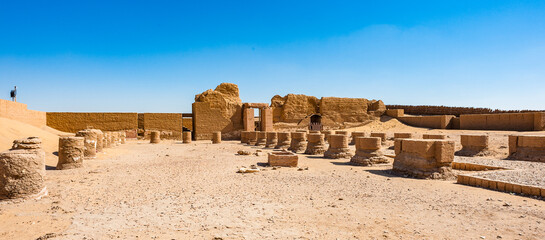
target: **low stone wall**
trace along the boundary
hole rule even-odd
[[[462,148],[460,151],[456,152],[456,155],[464,156],[489,155],[488,153],[489,137],[486,135],[461,135],[461,142]]]
[[[405,124],[417,127],[420,127],[436,129],[448,129],[452,127],[451,120],[456,117],[453,115],[439,115],[437,116],[408,116],[398,117],[397,119]]]
[[[524,194],[530,196],[545,197],[545,188],[541,188],[536,186],[532,186],[513,183],[506,182],[495,180],[488,179],[475,176],[463,175],[457,175],[457,183],[471,186],[480,187],[492,190],[500,191],[504,192],[520,194]]]
[[[386,111],[386,115],[392,117],[396,118],[401,117],[405,116],[404,115],[404,109],[387,109]]]
[[[395,152],[396,154],[393,166],[393,171],[398,174],[407,175],[419,178],[446,179],[453,178],[454,176],[451,165],[454,159],[455,144],[453,141],[435,140],[397,139],[399,140],[395,140]]]
[[[482,114],[460,115],[460,129],[479,130],[500,130],[523,131],[543,131],[545,128],[545,112],[534,112],[530,113],[513,113],[491,114]]]
[[[509,137],[509,158],[512,159],[530,161],[541,162],[545,162],[545,136],[530,136],[532,135],[520,136],[513,135]]]

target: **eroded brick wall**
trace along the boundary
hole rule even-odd
[[[15,120],[29,124],[34,126],[41,127],[46,125],[46,113],[44,112],[31,110],[27,109],[27,105],[25,104],[11,101],[0,99],[0,117]]]
[[[100,113],[96,112],[90,113],[68,112],[49,112],[46,114],[47,118],[47,126],[54,128],[61,131],[74,133],[80,130],[90,127],[106,131],[134,130],[138,128],[138,113]]]

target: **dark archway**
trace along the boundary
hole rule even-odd
[[[322,117],[319,115],[315,114],[310,117],[310,121],[309,130],[315,130],[319,131],[322,130],[322,121],[321,123]]]

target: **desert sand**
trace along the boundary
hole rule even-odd
[[[236,141],[225,141],[220,144],[213,144],[209,141],[197,141],[187,145],[177,141],[163,141],[159,144],[149,144],[149,141],[133,140],[121,146],[107,149],[94,160],[86,160],[84,168],[65,170],[48,170],[46,182],[50,194],[39,200],[13,200],[0,202],[0,239],[124,239],[540,239],[545,239],[545,200],[510,194],[457,184],[453,181],[411,179],[390,174],[391,164],[369,167],[350,166],[347,159],[334,160],[299,154],[299,168],[271,168],[264,165],[267,161],[266,153],[274,150],[243,145]],[[448,133],[450,139],[459,141],[458,135],[480,131],[446,130],[430,130],[405,126],[395,120],[385,120],[349,130],[355,131],[411,132],[416,133]],[[487,132],[491,136],[491,147],[498,152],[497,156],[483,158],[482,161],[505,162],[507,136],[512,132]],[[56,135],[46,129],[25,131],[2,138],[2,148],[9,148],[4,138],[20,138],[22,134],[36,135],[43,134],[46,151],[52,151]],[[263,171],[245,174],[236,173],[239,167],[257,164]],[[237,156],[237,150],[261,151],[259,156]],[[545,169],[545,163],[536,163],[538,168]],[[469,158],[479,162],[481,158]],[[456,156],[455,161],[464,160]]]

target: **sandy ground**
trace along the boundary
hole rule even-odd
[[[47,184],[50,195],[40,200],[12,201],[0,201],[0,239],[35,239],[41,236],[58,239],[302,239],[545,239],[545,201],[536,199],[456,184],[452,181],[422,180],[398,177],[390,174],[391,165],[372,167],[359,167],[348,165],[348,160],[333,160],[301,155],[299,166],[310,168],[303,171],[293,168],[281,168],[277,170],[267,167],[260,167],[266,171],[249,174],[235,173],[239,167],[266,163],[266,156],[236,156],[236,151],[242,149],[254,151],[261,148],[244,146],[233,140],[214,145],[206,141],[183,144],[171,141],[155,145],[142,141],[129,141],[128,143],[100,154],[97,159],[86,161],[84,168],[63,171],[47,170]],[[263,153],[273,150],[263,149]]]

